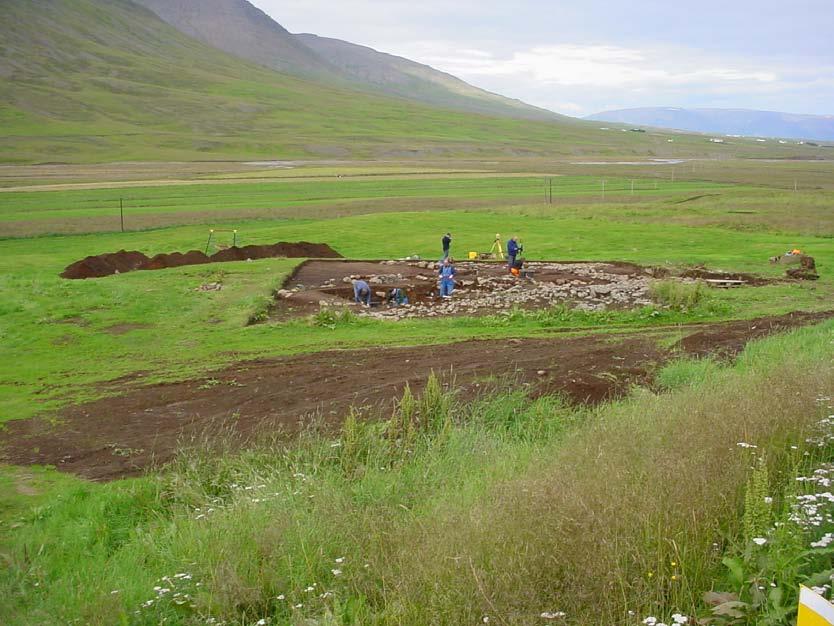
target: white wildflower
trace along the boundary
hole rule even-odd
[[[686,616],[682,614],[678,613],[674,613],[672,616],[672,619],[675,624],[687,624],[689,620],[690,619]]]
[[[751,540],[757,545],[760,546],[764,545],[767,541],[767,539],[765,538],[760,537],[756,537]]]
[[[331,572],[334,576],[338,576],[342,574],[342,570],[338,569],[331,569]]]

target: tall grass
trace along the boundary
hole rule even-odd
[[[803,449],[806,429],[820,418],[819,396],[834,390],[834,325],[829,323],[754,344],[734,366],[689,375],[685,386],[659,396],[640,390],[624,402],[592,409],[572,410],[552,397],[536,398],[511,385],[471,399],[434,376],[424,391],[407,390],[389,414],[372,421],[357,408],[337,434],[311,430],[293,445],[273,441],[241,451],[217,449],[186,453],[161,476],[101,486],[79,485],[4,533],[7,567],[0,577],[2,623],[23,624],[48,621],[90,623],[207,623],[209,617],[237,624],[449,624],[538,624],[563,610],[568,624],[637,624],[642,616],[702,612],[702,594],[725,576],[721,558],[736,541],[744,543],[744,500],[755,459],[743,442],[766,454],[769,481],[783,481]]]
[[[679,311],[686,311],[694,308],[707,296],[707,289],[700,280],[693,283],[687,283],[672,279],[653,281],[650,286],[650,295],[655,302],[671,309]]]

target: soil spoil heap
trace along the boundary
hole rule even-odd
[[[210,257],[196,249],[185,253],[175,252],[168,254],[162,253],[150,258],[138,251],[121,251],[86,257],[67,266],[60,276],[67,279],[82,279],[102,277],[137,270],[155,270],[199,264],[280,257],[293,258],[343,258],[327,244],[304,242],[293,243],[287,242],[280,242],[273,244],[232,247],[219,251]]]
[[[60,276],[69,279],[79,279],[104,276],[132,271],[140,268],[150,260],[142,252],[121,250],[114,253],[110,253],[94,256],[89,256],[68,266]]]

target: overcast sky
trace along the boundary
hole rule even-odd
[[[479,87],[577,117],[608,109],[647,106],[746,108],[803,113],[834,114],[834,0],[701,0],[692,3],[669,0],[302,0],[250,0],[292,32],[309,32],[365,45],[422,62],[451,73]]]

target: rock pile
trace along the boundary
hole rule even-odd
[[[486,272],[484,264],[463,262],[455,264],[458,271],[458,285],[451,298],[440,299],[435,289],[426,297],[420,297],[406,305],[391,307],[382,304],[377,307],[356,309],[359,315],[382,319],[404,319],[422,317],[489,314],[509,310],[515,307],[526,309],[546,308],[559,304],[567,304],[579,309],[602,310],[611,307],[631,307],[651,304],[648,293],[651,276],[644,272],[625,273],[605,271],[611,266],[593,263],[582,264],[528,263],[524,269],[525,275],[521,277],[506,275],[497,266],[489,266]],[[427,271],[414,276],[411,280],[432,286],[437,280],[435,265],[429,261],[408,264]],[[402,286],[403,274],[379,274],[361,277],[373,285],[386,286]],[[360,276],[352,276],[342,279],[346,283]]]

